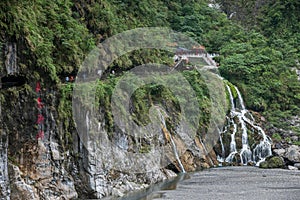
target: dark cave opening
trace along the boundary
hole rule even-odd
[[[26,78],[22,76],[10,75],[2,77],[1,76],[0,88],[4,89],[7,88],[18,86],[21,86],[25,84],[26,82]]]

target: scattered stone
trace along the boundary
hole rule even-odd
[[[297,167],[300,171],[300,163],[296,163],[295,162],[294,167]]]
[[[288,169],[291,170],[298,170],[298,168],[290,165],[288,165]]]

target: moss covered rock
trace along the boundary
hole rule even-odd
[[[262,168],[284,168],[285,164],[283,159],[281,157],[277,156],[272,156],[274,157],[268,157],[265,161],[260,163],[259,167]]]

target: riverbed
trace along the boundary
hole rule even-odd
[[[111,198],[109,199],[128,200],[199,200],[203,199],[207,200],[226,199],[249,199],[264,200],[268,199],[285,200],[296,200],[300,199],[300,170],[295,171],[280,169],[262,169],[255,167],[242,166],[244,167],[225,167],[213,168],[206,170],[187,174],[183,174],[172,180],[157,184],[141,192],[133,193],[121,198]]]

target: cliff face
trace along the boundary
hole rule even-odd
[[[2,150],[3,158],[8,158],[2,160],[2,167],[5,173],[3,179],[8,181],[2,187],[5,192],[1,197],[9,199],[36,199],[44,197],[61,197],[65,196],[67,199],[78,196],[75,190],[72,176],[66,171],[70,171],[70,157],[67,152],[63,150],[64,144],[64,136],[61,136],[62,131],[57,122],[56,99],[57,94],[54,90],[43,88],[40,97],[43,101],[43,107],[38,112],[37,101],[38,97],[35,91],[35,82],[27,82],[21,86],[8,86],[1,91],[2,97],[2,118],[1,123]],[[8,79],[23,75],[18,71],[12,72],[8,66],[6,71],[11,73]],[[43,116],[43,124],[37,123],[39,116]],[[40,135],[39,128],[42,124],[43,128],[44,134]],[[2,82],[3,86],[9,82]]]
[[[48,84],[42,81],[25,80],[21,83],[17,83],[25,74],[16,68],[13,62],[8,62],[2,74],[2,78],[1,101],[1,128],[0,153],[1,157],[0,192],[1,199],[71,199],[78,198],[99,198],[111,195],[121,196],[126,192],[147,187],[148,185],[174,176],[183,170],[191,171],[212,166],[217,164],[215,152],[207,152],[200,139],[196,137],[187,145],[183,138],[170,133],[165,124],[157,130],[161,136],[166,138],[165,142],[161,144],[167,150],[166,159],[170,160],[169,164],[161,168],[152,167],[153,160],[148,163],[143,159],[137,159],[135,163],[129,163],[132,168],[138,169],[139,172],[122,171],[121,167],[115,166],[124,164],[122,157],[123,151],[116,150],[110,150],[110,147],[98,147],[95,142],[85,143],[79,136],[74,126],[74,122],[62,107],[67,105],[71,100],[64,96],[64,92],[54,84]],[[99,116],[99,124],[92,124],[90,112],[83,112],[83,127],[96,126],[99,132],[104,132],[101,136],[109,142],[122,143],[134,149],[137,143],[133,138],[125,137],[121,131],[116,130],[112,133],[113,137],[105,134],[106,120],[104,114]],[[174,152],[179,154],[180,158],[175,157]],[[67,87],[73,83],[67,83]]]
[[[9,196],[10,192],[9,182],[8,171],[8,159],[7,155],[8,139],[6,132],[2,129],[1,130],[0,137],[1,135],[0,142],[0,155],[1,159],[0,164],[0,196],[5,199],[5,198]],[[2,113],[1,104],[0,107],[0,116],[2,119]],[[1,122],[2,124],[2,120],[1,118]]]
[[[72,141],[66,146],[66,137],[65,132],[62,127],[62,122],[58,122],[57,113],[55,102],[58,94],[54,92],[50,96],[45,95],[43,112],[45,118],[44,127],[45,129],[43,137],[36,137],[37,134],[36,121],[37,110],[34,105],[34,95],[25,93],[22,88],[14,88],[11,90],[21,89],[15,96],[7,95],[5,99],[12,99],[2,106],[3,120],[4,127],[1,131],[1,198],[8,199],[50,199],[63,198],[70,199],[78,197],[84,198],[101,197],[109,195],[121,195],[127,191],[143,188],[150,184],[175,176],[175,173],[166,169],[156,169],[152,170],[150,165],[146,167],[149,168],[149,173],[131,174],[115,171],[112,165],[109,170],[102,168],[104,162],[110,162],[110,158],[97,158],[97,152],[90,146],[88,150],[83,146],[77,135],[76,131],[72,132]],[[208,168],[211,164],[202,150],[202,155],[190,149],[183,154],[182,161],[185,169],[192,171],[202,166]],[[174,171],[180,171],[178,163],[174,163]],[[181,142],[179,138],[175,139],[179,150]],[[32,101],[32,107],[27,105]],[[193,148],[199,151],[201,148]],[[16,97],[15,101],[11,100]]]

